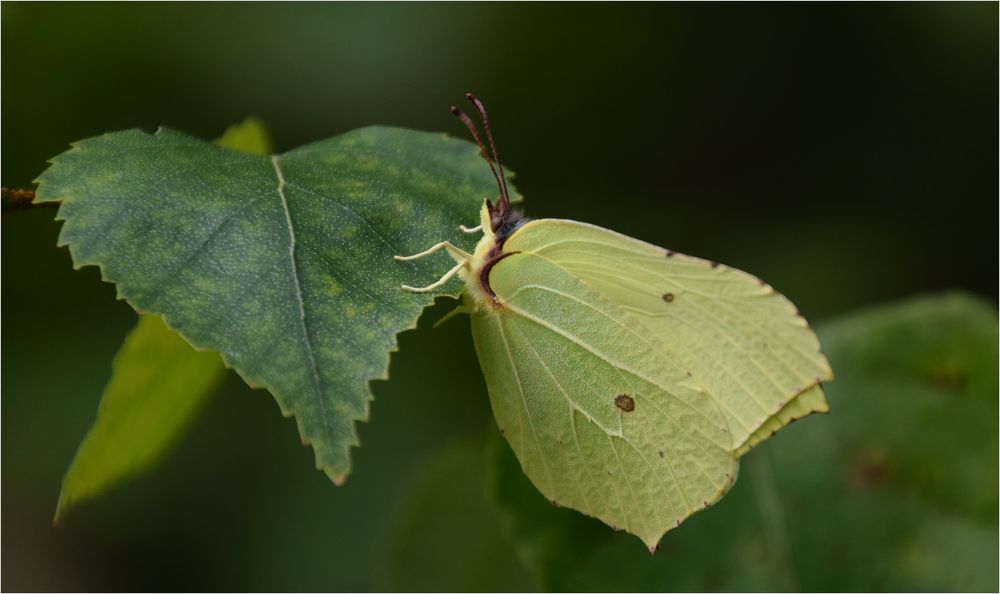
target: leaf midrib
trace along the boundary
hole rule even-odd
[[[323,424],[324,436],[328,443],[331,443],[331,431],[321,386],[321,378],[309,333],[304,300],[302,294],[301,285],[297,269],[296,256],[296,237],[292,220],[285,193],[286,183],[280,165],[280,155],[272,155],[271,159],[278,183],[277,191],[285,217],[289,236],[289,254],[290,264],[299,311],[303,340],[309,359],[316,398]]]

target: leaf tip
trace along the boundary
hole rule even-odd
[[[61,525],[65,516],[66,512],[74,503],[73,498],[69,496],[65,490],[61,490],[52,520],[52,526],[55,528]]]

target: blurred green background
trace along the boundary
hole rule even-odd
[[[91,422],[115,352],[137,317],[93,268],[73,272],[67,250],[54,248],[58,228],[49,209],[6,214],[2,218],[2,586],[4,590],[296,590],[576,588],[809,589],[996,589],[996,378],[998,62],[997,4],[648,5],[350,4],[2,4],[2,183],[24,188],[72,141],[116,129],[165,125],[208,139],[250,114],[268,122],[280,151],[372,123],[465,134],[446,109],[470,89],[485,99],[505,161],[516,170],[529,214],[586,220],[663,246],[753,271],[791,298],[819,326],[859,307],[952,287],[981,295],[972,332],[987,331],[986,340],[949,339],[951,344],[995,349],[976,368],[989,381],[959,385],[955,419],[986,419],[953,454],[943,447],[927,465],[947,466],[960,454],[978,464],[962,471],[976,498],[942,496],[933,476],[877,491],[888,509],[916,509],[886,524],[886,534],[840,531],[746,545],[797,569],[794,575],[754,575],[754,580],[692,580],[698,556],[684,565],[668,533],[663,551],[651,559],[633,538],[584,523],[583,532],[674,571],[645,570],[643,581],[579,582],[562,577],[596,571],[590,560],[530,562],[550,545],[526,545],[496,502],[492,419],[467,324],[461,319],[431,330],[445,303],[401,339],[388,382],[375,383],[372,422],[361,426],[354,475],[339,489],[313,468],[313,458],[269,395],[231,376],[174,452],[155,470],[74,511],[58,529],[50,526],[62,475]],[[849,379],[831,390],[832,415],[799,423],[775,439],[775,451],[750,460],[730,498],[677,531],[677,542],[696,531],[720,539],[750,493],[773,502],[754,467],[772,467],[780,487],[783,466],[798,463],[781,447],[837,426],[850,433],[849,414],[837,415],[838,399],[885,393]],[[893,554],[944,579],[879,581],[883,546],[912,525],[954,556],[922,560],[920,548]],[[907,441],[924,441],[934,427],[888,409],[873,409]],[[848,477],[841,503],[861,528],[885,519],[866,511]],[[788,515],[789,531],[839,517],[836,507]],[[913,522],[927,493],[945,524]],[[966,550],[988,559],[961,576],[950,576]],[[863,557],[809,547],[826,538]],[[866,451],[862,475],[893,449]],[[453,561],[457,550],[480,561]],[[785,499],[801,496],[786,484]],[[944,435],[963,435],[961,423]],[[446,506],[441,497],[464,495]]]

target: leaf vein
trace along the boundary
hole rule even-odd
[[[327,447],[331,442],[331,430],[321,387],[321,378],[314,351],[309,334],[305,306],[296,261],[296,236],[285,193],[286,182],[281,169],[278,155],[273,155],[271,159],[278,181],[277,191],[286,221],[289,237],[289,260],[298,308],[304,345],[309,359],[316,399],[320,410]]]

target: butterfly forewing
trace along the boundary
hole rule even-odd
[[[594,226],[572,221],[545,219],[527,223],[506,241],[505,250],[536,254],[590,287],[616,306],[623,323],[641,327],[662,344],[672,362],[689,371],[719,405],[732,435],[731,449],[741,453],[788,422],[811,412],[826,412],[826,403],[818,384],[833,377],[813,331],[791,303],[764,282],[744,272],[711,262],[679,254]]]

